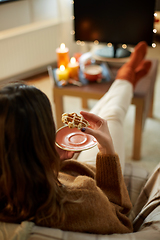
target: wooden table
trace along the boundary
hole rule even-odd
[[[133,98],[131,103],[135,105],[135,117],[134,134],[133,149],[133,153],[132,158],[135,160],[140,160],[141,156],[141,150],[142,134],[145,121],[147,117],[152,117],[153,103],[154,92],[154,88],[157,72],[158,60],[154,59],[151,59],[152,63],[152,66],[149,72],[145,77],[140,80],[135,89]],[[112,83],[110,82],[106,82],[104,83],[93,83],[79,87],[70,85],[60,88],[53,84],[53,99],[55,104],[56,118],[57,128],[59,128],[63,125],[61,120],[61,116],[64,111],[63,106],[63,96],[71,96],[78,97],[82,99],[83,108],[87,108],[87,99],[95,99],[99,100],[109,89]],[[54,79],[51,80],[54,81]]]

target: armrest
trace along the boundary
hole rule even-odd
[[[147,181],[148,179],[149,174],[148,171],[142,168],[140,168],[131,163],[126,163],[125,165],[124,174],[124,178],[129,194],[133,207],[134,206],[137,199],[143,187]]]

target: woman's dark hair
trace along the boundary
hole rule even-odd
[[[50,103],[47,97],[43,92],[36,88],[22,83],[18,83],[7,86],[0,90],[0,221],[13,222],[17,222],[18,223],[24,220],[30,220],[35,222],[36,224],[45,226],[52,226],[53,221],[59,221],[62,217],[61,213],[63,197],[62,187],[57,178],[60,165],[60,161],[59,156],[55,148],[55,134],[56,132]],[[54,215],[56,219],[52,219]]]

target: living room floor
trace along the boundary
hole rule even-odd
[[[147,58],[155,58],[159,59],[159,63],[157,77],[155,86],[154,97],[153,118],[148,118],[145,124],[142,139],[142,148],[141,150],[142,156],[140,161],[136,161],[132,160],[132,152],[133,138],[134,118],[135,110],[133,105],[131,105],[128,111],[125,121],[124,125],[125,133],[125,141],[126,145],[125,150],[126,158],[126,162],[131,162],[135,165],[140,167],[144,167],[146,169],[150,172],[153,170],[160,161],[160,93],[160,53],[160,45],[158,45],[156,51],[149,49],[148,53]],[[49,78],[48,73],[44,73],[30,78],[26,79],[27,84],[35,86],[41,90],[47,95],[51,102],[54,116],[54,106],[52,92],[52,85]],[[81,102],[79,98],[64,96],[64,108],[65,112],[72,112],[74,111],[78,113],[82,109]],[[96,102],[96,100],[90,100],[89,103],[90,109]]]

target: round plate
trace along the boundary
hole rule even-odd
[[[57,131],[56,138],[56,145],[60,148],[69,151],[81,151],[89,149],[95,146],[97,143],[96,139],[91,135],[87,134],[86,134],[82,132],[76,128],[72,128],[72,129],[67,126],[64,126]]]

